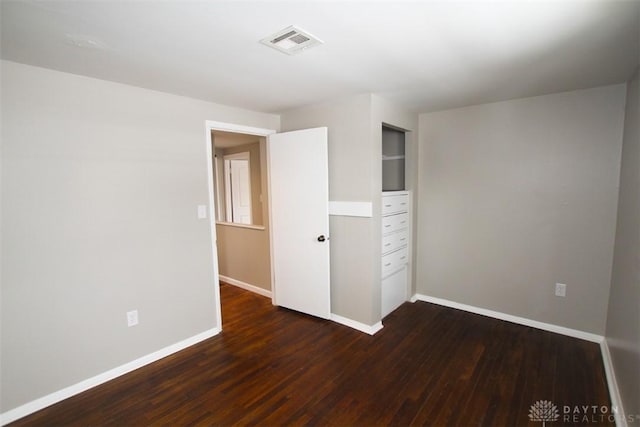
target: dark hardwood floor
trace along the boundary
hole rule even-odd
[[[224,284],[221,288],[223,307],[223,333],[166,358],[19,420],[11,425],[22,426],[279,425],[360,426],[389,425],[472,426],[542,426],[542,422],[529,421],[530,406],[540,400],[549,400],[558,407],[560,418],[547,426],[614,425],[599,414],[564,420],[564,406],[610,406],[599,346],[596,344],[422,302],[406,303],[384,320],[384,329],[372,337],[344,326],[274,307],[269,299]]]

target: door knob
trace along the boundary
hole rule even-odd
[[[323,235],[321,235],[317,237],[317,240],[320,242],[325,242],[323,241],[327,240],[325,236]]]

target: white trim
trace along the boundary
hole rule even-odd
[[[587,332],[564,327],[552,324],[537,321],[530,319],[495,311],[455,302],[444,299],[419,294],[415,294],[410,301],[423,301],[461,310],[522,325],[527,326],[560,334],[585,340],[597,343],[601,343],[604,339],[603,336]]]
[[[329,201],[329,215],[345,216],[364,217],[372,217],[372,202],[342,201]]]
[[[229,160],[245,160],[250,161],[251,156],[249,151],[245,151],[243,152],[233,153],[224,155],[222,159]]]
[[[213,159],[214,150],[211,132],[213,128],[212,124],[218,122],[213,122],[205,121],[205,128],[206,157],[207,169],[207,181],[209,205],[209,219],[208,224],[210,235],[213,280],[214,302],[216,311],[215,315],[217,328],[222,329],[221,299],[219,285],[219,274],[216,227],[214,221],[217,217],[215,213],[217,206],[214,194],[214,180],[215,182]]]
[[[373,335],[379,331],[383,328],[382,322],[378,322],[373,325],[369,325],[346,318],[332,313],[330,316],[330,320],[368,334]]]
[[[273,232],[272,206],[271,187],[271,172],[269,167],[270,163],[271,148],[270,141],[270,137],[265,138],[264,151],[265,154],[263,163],[261,163],[261,167],[266,165],[266,188],[267,197],[266,203],[268,215],[269,245],[270,262],[269,269],[271,277],[272,303],[275,307],[276,303],[277,288],[276,288],[274,258]]]
[[[229,227],[243,228],[247,229],[263,231],[267,228],[266,227],[262,225],[255,225],[236,223],[226,222],[220,221],[216,221],[216,225],[224,226]]]
[[[205,124],[210,133],[211,130],[217,130],[236,133],[240,133],[261,136],[267,136],[271,134],[276,133],[276,130],[240,125],[229,123],[214,121],[207,120]]]
[[[144,356],[105,372],[50,394],[27,403],[4,413],[0,414],[0,425],[5,425],[49,406],[121,376],[141,367],[147,365],[216,335],[220,332],[220,328],[213,328]]]
[[[266,297],[271,298],[272,296],[272,292],[254,285],[249,284],[245,282],[225,276],[220,274],[219,276],[220,280],[229,284],[252,292]]]
[[[211,143],[212,159],[212,175],[215,200],[214,204],[217,215],[211,218],[215,219],[216,221],[221,218],[225,218],[224,213],[224,205],[225,205],[223,197],[225,192],[224,189],[224,161],[215,154],[215,148],[212,141]]]
[[[404,195],[409,195],[411,194],[411,190],[395,190],[393,191],[383,191],[382,194],[383,198],[385,196]]]
[[[616,408],[618,414],[615,418],[616,427],[627,427],[628,425],[621,398],[617,382],[610,352],[606,337],[600,344],[601,351],[604,367],[612,408]]]

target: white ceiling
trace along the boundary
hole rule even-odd
[[[365,92],[379,94],[413,111],[422,112],[622,82],[626,80],[637,65],[640,48],[640,1],[410,1],[65,1],[1,0],[1,56],[5,59],[265,112],[278,112],[299,106]],[[291,57],[258,43],[261,38],[290,25],[296,25],[323,40],[325,44]]]

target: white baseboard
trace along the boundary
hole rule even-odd
[[[601,351],[604,367],[611,403],[612,408],[617,408],[617,412],[618,416],[615,417],[616,427],[628,427],[626,416],[622,403],[613,365],[611,356],[606,338],[600,343]]]
[[[272,298],[272,292],[254,285],[249,284],[245,282],[222,275],[219,275],[219,279],[224,282],[237,287],[250,291],[269,298]]]
[[[593,342],[600,343],[604,340],[603,336],[587,332],[564,327],[552,324],[537,321],[530,319],[495,311],[455,302],[448,300],[419,294],[415,294],[411,299],[412,302],[421,301],[432,303],[481,315],[518,324],[556,333]]]
[[[369,325],[346,318],[332,313],[329,319],[335,322],[352,328],[370,335],[373,335],[379,331],[383,328],[382,322],[378,322],[373,325]]]
[[[0,414],[0,425],[5,425],[19,419],[80,393],[163,358],[216,335],[220,332],[220,328],[213,328],[174,344],[166,347],[105,372],[50,394],[27,403],[4,413]]]

